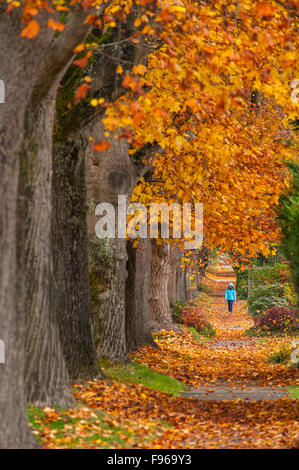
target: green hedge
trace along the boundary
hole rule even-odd
[[[282,284],[274,283],[276,284],[261,284],[255,287],[254,288],[251,292],[251,298],[270,297],[284,297],[284,288]]]
[[[299,222],[299,164],[294,162],[289,162],[288,166],[292,174],[293,178],[292,186],[288,193],[284,194],[280,197],[279,216],[279,224],[283,235],[281,243],[281,248],[283,253],[290,263],[292,278],[298,298],[299,298]]]
[[[261,297],[259,297],[251,296],[248,302],[249,308],[250,313],[255,317],[256,316],[261,315],[271,308],[272,307],[276,305],[286,306],[288,305],[287,300],[281,297],[273,296],[265,297],[267,296]]]
[[[251,296],[253,290],[262,285],[272,285],[277,284],[277,286],[279,282],[286,283],[289,279],[288,266],[282,263],[275,263],[274,265],[252,266],[249,270],[250,274]],[[248,270],[242,272],[237,272],[237,283],[236,287],[238,295],[240,299],[247,299],[248,295]],[[280,296],[285,294],[282,292],[274,294]]]
[[[198,285],[197,283],[197,288],[198,292],[202,292],[207,294],[211,294],[213,291],[213,289],[207,285],[203,284],[204,283],[199,283]]]

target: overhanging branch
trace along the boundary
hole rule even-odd
[[[77,4],[71,11],[68,16],[65,29],[46,51],[33,92],[32,99],[32,108],[35,109],[49,91],[52,85],[74,56],[74,48],[79,44],[83,42],[91,29],[90,25],[85,23],[86,18],[91,14],[91,10],[89,9],[85,11]],[[111,1],[103,4],[99,10],[96,10],[97,16],[101,16]]]

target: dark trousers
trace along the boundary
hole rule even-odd
[[[231,312],[233,311],[233,302],[235,301],[231,300],[227,300],[228,304],[228,311]]]

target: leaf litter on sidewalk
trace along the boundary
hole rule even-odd
[[[244,302],[240,301],[232,315],[228,315],[222,299],[214,299],[213,303],[206,305],[206,315],[217,331],[217,336],[201,342],[187,327],[180,331],[160,331],[155,340],[160,348],[145,347],[131,355],[131,360],[138,362],[139,372],[128,369],[125,374],[123,365],[111,365],[105,369],[110,377],[105,380],[96,380],[74,385],[78,406],[70,410],[30,408],[31,422],[44,448],[244,448],[297,448],[299,444],[298,401],[290,398],[249,401],[238,399],[231,401],[207,401],[179,396],[157,390],[150,381],[145,385],[138,382],[138,374],[146,366],[157,373],[168,376],[180,383],[199,388],[207,387],[211,390],[219,384],[240,386],[245,390],[253,385],[276,387],[296,384],[297,369],[286,365],[269,363],[266,358],[279,346],[289,342],[288,337],[274,338],[268,337],[260,341],[244,336],[244,332],[253,324],[247,313]]]

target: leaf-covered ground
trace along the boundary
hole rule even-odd
[[[165,373],[192,386],[200,387],[206,384],[224,382],[239,385],[244,382],[244,386],[248,383],[263,386],[294,384],[297,372],[295,367],[287,367],[283,364],[268,363],[268,357],[284,345],[287,346],[291,343],[289,337],[269,337],[259,338],[249,337],[243,333],[252,326],[252,321],[246,310],[244,302],[239,301],[235,310],[232,315],[228,314],[223,299],[217,297],[212,304],[206,307],[207,316],[217,331],[217,335],[208,341],[196,342],[187,330],[185,334],[162,331],[156,341],[161,349],[157,351],[153,348],[143,348],[133,357],[140,362],[149,366],[158,372]]]
[[[110,378],[103,381],[91,381],[75,386],[75,395],[79,405],[71,410],[42,409],[30,408],[30,419],[40,440],[45,448],[89,447],[96,448],[299,448],[299,412],[298,399],[288,398],[249,401],[238,398],[232,401],[206,401],[177,395],[185,388],[181,383],[201,389],[216,389],[223,384],[240,387],[265,386],[275,389],[286,385],[291,386],[295,397],[299,389],[295,387],[298,369],[288,364],[276,364],[268,361],[269,356],[291,340],[286,337],[268,337],[262,338],[248,337],[243,333],[253,324],[244,303],[239,300],[232,315],[228,314],[224,300],[216,297],[213,301],[198,305],[199,311],[205,310],[205,314],[216,329],[217,335],[211,339],[199,337],[185,327],[184,332],[161,331],[155,338],[160,350],[149,347],[142,348],[131,356],[132,361],[138,361],[138,366],[104,365],[104,369]],[[165,375],[175,380],[171,381]]]

